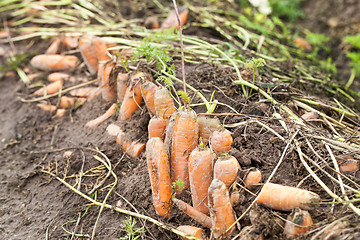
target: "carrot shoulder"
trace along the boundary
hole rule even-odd
[[[80,38],[79,43],[79,49],[83,59],[88,69],[91,74],[95,74],[98,70],[98,61],[96,56],[92,49],[92,36],[87,36],[87,35]]]
[[[107,54],[107,46],[105,41],[98,37],[93,37],[91,42],[92,50],[94,54],[95,55],[98,62],[102,61],[106,61],[110,59],[110,58]]]
[[[150,81],[143,81],[141,84],[141,92],[146,106],[151,114],[151,116],[156,114],[154,99],[155,97],[155,93],[158,88],[155,84]]]
[[[114,114],[116,114],[115,113],[117,109],[117,104],[115,103],[113,104],[112,104],[110,108],[102,115],[97,118],[90,121],[86,123],[85,127],[88,129],[90,129],[95,127],[99,125]]]
[[[205,214],[209,214],[208,199],[208,189],[212,181],[213,177],[213,164],[215,157],[213,152],[208,148],[203,149],[195,148],[192,152],[189,158],[189,173],[190,187],[192,199],[192,204],[194,208],[200,211]]]
[[[215,163],[214,168],[214,178],[220,180],[229,188],[234,181],[236,180],[240,166],[237,160],[237,159],[232,156],[220,156]]]
[[[108,63],[104,63],[102,71],[101,72],[99,68],[100,82],[100,86],[102,90],[102,96],[105,101],[111,102],[116,101],[117,98],[116,93],[116,80],[111,78],[110,76],[113,68],[114,68],[115,64],[112,62],[106,62]]]
[[[249,172],[246,177],[244,181],[244,186],[247,188],[251,188],[251,187],[260,183],[262,176],[262,175],[260,171],[261,170],[256,169],[249,171]]]
[[[293,208],[298,207],[304,209],[310,209],[312,203],[320,201],[320,197],[316,194],[310,191],[304,190],[299,188],[286,186],[278,184],[270,183],[266,183],[261,190],[257,202],[263,205],[273,209],[284,211],[291,211]]]
[[[216,240],[217,239],[221,239],[227,235],[231,234],[234,230],[234,227],[228,232],[225,231],[235,222],[235,217],[233,213],[232,205],[230,199],[228,190],[225,184],[221,181],[217,179],[214,179],[211,184],[209,188],[209,204],[211,209],[210,214],[212,225],[211,229]]]
[[[140,106],[142,99],[141,91],[140,86],[140,82],[136,82],[138,83],[135,83],[135,86],[131,85],[127,88],[123,101],[120,108],[119,115],[119,120],[125,120],[129,118],[138,108]]]
[[[32,58],[30,62],[31,65],[36,68],[46,71],[50,71],[69,70],[73,69],[79,64],[79,60],[76,56],[68,55],[55,55],[57,54],[51,55],[47,55],[43,54],[45,55],[38,55]]]
[[[184,225],[177,227],[177,231],[178,230],[192,237],[195,237],[201,240],[205,240],[206,238],[206,237],[205,233],[203,229],[192,226]],[[190,238],[184,237],[181,238],[184,239],[188,239]]]
[[[156,112],[156,116],[166,119],[170,118],[170,117],[176,110],[173,99],[172,98],[169,92],[166,88],[160,88],[156,90],[154,100],[155,108]]]
[[[220,120],[216,118],[212,118],[202,115],[198,117],[199,129],[199,137],[201,137],[204,144],[207,144],[212,133],[220,127],[218,126],[221,126]]]
[[[224,129],[220,130],[217,130],[213,132],[210,138],[210,142],[212,150],[216,152],[218,154],[222,152],[231,150],[231,145],[233,141],[233,139],[230,132],[228,130]]]
[[[197,116],[195,112],[191,109],[187,109],[183,110],[180,110],[176,113],[173,131],[172,140],[172,151],[171,164],[172,178],[173,182],[179,181],[184,183],[184,187],[188,189],[189,185],[188,159],[191,152],[197,146],[198,142],[198,129]]]
[[[149,139],[155,137],[159,137],[163,139],[164,137],[164,133],[169,120],[160,118],[154,116],[154,117],[150,119],[148,126]]]
[[[148,170],[150,176],[152,192],[153,202],[157,214],[164,217],[168,217],[171,211],[171,196],[172,190],[171,186],[170,169],[168,156],[165,149],[163,142],[160,138],[156,137],[155,138],[149,139],[146,145],[146,155]]]

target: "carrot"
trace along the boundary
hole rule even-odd
[[[299,38],[296,38],[294,42],[297,47],[304,50],[308,51],[312,51],[313,48],[311,44],[306,39],[298,37]]]
[[[232,206],[236,206],[237,205],[242,201],[243,201],[244,197],[239,191],[233,191],[232,193],[231,191],[230,198],[230,199]]]
[[[59,80],[64,81],[69,81],[74,82],[75,80],[75,78],[70,76],[69,74],[61,72],[56,72],[49,74],[47,79],[52,82],[59,81]]]
[[[155,93],[158,88],[153,82],[149,81],[144,81],[140,83],[142,96],[144,100],[145,104],[148,109],[150,113],[150,115],[152,114],[156,114],[154,99],[155,97]]]
[[[47,55],[43,54],[45,55],[38,55],[32,58],[30,62],[31,65],[36,68],[46,71],[72,70],[79,64],[79,60],[76,56],[68,55],[55,55],[57,54],[51,55]]]
[[[193,149],[197,146],[198,142],[198,129],[197,116],[195,112],[191,109],[187,109],[183,110],[180,110],[176,113],[173,131],[172,140],[171,170],[172,172],[172,181],[175,182],[179,181],[184,183],[184,187],[185,189],[189,187],[189,183],[188,160],[189,156]],[[182,191],[177,190],[177,194]]]
[[[244,181],[244,186],[247,188],[251,188],[251,187],[260,183],[262,176],[260,170],[256,169],[255,170],[251,170],[247,175]]]
[[[170,117],[176,110],[173,99],[172,98],[169,92],[166,88],[158,88],[160,89],[156,90],[154,99],[156,114],[156,116],[166,119],[170,118]]]
[[[98,37],[93,37],[91,42],[92,48],[92,50],[94,54],[95,55],[98,62],[103,61],[107,61],[111,58],[107,55],[107,47],[105,41]]]
[[[75,89],[71,91],[70,90],[70,95],[73,96],[85,98],[88,98],[90,100],[94,99],[96,97],[100,94],[101,94],[101,88],[95,87],[84,87],[82,88]]]
[[[165,132],[164,144],[167,151],[170,157],[171,153],[172,139],[173,134],[173,130],[175,121],[175,117],[171,117],[166,127]]]
[[[173,28],[178,29],[178,22],[176,14],[176,13],[174,10],[170,12],[168,16],[161,25],[160,29],[166,29]],[[188,16],[189,11],[188,10],[186,7],[181,7],[178,9],[179,13],[181,27],[185,24]]]
[[[127,73],[119,73],[117,76],[117,84],[116,82],[117,90],[117,100],[118,102],[122,102],[124,98],[127,87],[128,82],[129,78],[129,74]]]
[[[100,79],[100,83],[99,85],[102,89],[102,96],[105,101],[111,102],[116,101],[117,97],[116,92],[116,85],[115,87],[116,81],[113,79],[109,79],[111,78],[110,76],[113,69],[115,65],[113,62],[109,62],[105,63],[103,64],[105,65],[99,64],[105,67],[100,71],[101,66],[99,69],[99,74],[101,74]]]
[[[234,216],[228,190],[225,184],[221,181],[217,179],[214,179],[211,184],[208,191],[209,197],[210,214],[212,225],[211,229],[215,239],[221,239],[226,238],[226,236],[232,233],[236,229],[233,227],[230,231],[226,232],[226,231],[235,221],[235,216]]]
[[[198,116],[199,130],[199,137],[201,137],[204,144],[207,144],[212,133],[221,125],[220,121],[216,118],[212,118],[202,115],[200,116]]]
[[[117,110],[117,104],[115,103],[110,106],[110,107],[105,113],[97,118],[90,121],[85,124],[85,128],[90,129],[91,129],[99,125],[112,116]]]
[[[60,99],[60,107],[65,107],[63,108],[74,106],[76,102],[76,98],[73,97],[63,96]]]
[[[305,190],[299,188],[286,186],[278,184],[270,183],[266,183],[261,190],[257,202],[263,205],[273,209],[284,211],[291,211],[294,207],[299,207],[303,209],[310,209],[312,203],[320,201],[320,197],[316,194],[312,192]]]
[[[40,103],[36,105],[42,109],[42,110],[52,112],[56,111],[55,115],[56,117],[60,117],[64,116],[64,115],[66,111],[65,109],[57,109],[56,106],[48,104],[47,104]]]
[[[83,59],[88,69],[91,74],[95,74],[97,72],[98,68],[98,61],[96,56],[92,49],[92,37],[87,35],[86,35],[79,39],[79,49]]]
[[[32,94],[33,95],[37,95],[52,94],[58,92],[62,87],[62,81],[57,81],[52,83],[51,83],[46,86],[39,89]]]
[[[148,126],[149,139],[154,137],[158,137],[162,139],[163,139],[165,130],[168,122],[168,121],[169,120],[160,118],[153,116],[150,120]]]
[[[218,154],[222,152],[231,150],[231,145],[233,141],[233,139],[230,132],[229,131],[225,129],[220,129],[222,130],[217,130],[213,132],[210,138],[210,143],[212,150]]]
[[[203,240],[207,239],[205,233],[203,229],[191,226],[185,225],[183,225],[176,228],[176,229],[192,237],[195,237],[201,240]],[[184,237],[181,238],[184,240],[188,239],[190,238]]]
[[[135,86],[131,85],[126,90],[124,98],[119,111],[119,116],[118,120],[125,120],[129,118],[130,118],[131,114],[137,110],[141,103],[142,99],[141,91],[140,86],[140,82],[136,82]],[[135,76],[142,73],[137,73],[133,78],[137,77]]]
[[[172,199],[172,200],[178,208],[188,215],[190,217],[205,227],[210,228],[211,228],[212,225],[210,217],[203,213],[197,210],[185,202],[179,199],[173,198]]]
[[[63,46],[71,49],[73,48],[77,48],[79,44],[79,37],[76,37],[64,36],[62,39]]]
[[[127,138],[124,132],[120,129],[118,134],[117,135],[116,139],[116,143],[120,145],[125,153],[134,158],[138,157],[142,151],[145,147],[145,144],[137,142],[137,141],[132,142],[128,139]]]
[[[339,160],[339,168],[342,173],[349,172],[355,172],[359,170],[359,161],[354,159],[349,156],[344,157],[340,162]]]
[[[120,127],[114,124],[110,124],[106,129],[106,132],[109,134],[107,135],[114,136],[116,137],[120,132],[122,132]]]
[[[214,178],[220,180],[229,188],[232,183],[236,180],[240,166],[236,158],[232,156],[223,156],[219,157],[215,163],[214,168]]]
[[[293,210],[288,217],[284,228],[284,234],[285,234],[287,238],[291,238],[291,239],[295,238],[300,235],[303,235],[309,228],[313,223],[311,216],[308,211],[302,210],[299,208],[294,208]]]
[[[45,54],[56,54],[58,52],[61,41],[60,38],[55,38],[51,43],[49,47],[46,51]]]
[[[150,29],[159,29],[160,27],[160,25],[157,17],[153,16],[149,16],[151,17],[146,18],[144,22],[144,24],[145,28]]]
[[[170,173],[169,159],[164,146],[163,142],[160,138],[156,137],[148,140],[146,147],[146,156],[152,191],[153,203],[156,211],[158,215],[162,216],[167,218],[171,211],[171,195],[172,191]]]
[[[216,156],[209,148],[200,149],[202,148],[196,148],[191,152],[189,159],[189,175],[190,187],[192,199],[192,204],[194,208],[200,211],[205,214],[209,214],[208,199],[208,189],[212,181],[213,177],[213,163]]]

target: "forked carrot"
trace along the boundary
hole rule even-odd
[[[313,221],[308,211],[302,210],[299,208],[294,208],[293,210],[288,217],[284,228],[284,233],[287,238],[291,238],[291,239],[295,238],[300,235],[302,235],[313,225]]]
[[[176,110],[173,99],[172,98],[169,92],[166,88],[159,88],[155,93],[154,103],[155,103],[156,116],[166,119],[169,119],[170,117]]]
[[[228,190],[225,184],[221,181],[217,179],[213,179],[208,191],[209,197],[210,215],[212,224],[211,230],[215,239],[226,239],[226,236],[230,235],[235,229],[234,226],[230,231],[226,232],[226,231],[235,221],[235,216],[234,216]]]
[[[107,55],[107,47],[105,41],[98,37],[93,37],[91,43],[92,41],[92,50],[95,55],[98,62],[103,61],[107,61],[111,58]]]
[[[79,41],[79,49],[83,59],[88,69],[91,74],[95,74],[97,72],[98,68],[98,61],[96,56],[92,49],[92,36],[84,35],[86,36],[81,37]]]
[[[190,154],[196,147],[198,143],[198,131],[197,114],[191,109],[183,109],[185,110],[180,110],[176,113],[173,131],[172,140],[171,170],[172,174],[172,181],[175,182],[179,181],[184,183],[184,189],[189,187],[188,159]],[[177,193],[180,193],[179,189],[177,189]]]
[[[195,237],[201,240],[203,240],[207,239],[204,230],[202,228],[198,228],[193,226],[186,225],[182,225],[182,226],[177,227],[177,231],[178,230],[192,237]],[[184,237],[180,237],[184,240],[188,239],[190,238]]]
[[[167,154],[162,140],[157,137],[149,139],[146,145],[146,155],[148,170],[150,177],[151,186],[152,190],[153,203],[156,211],[158,215],[162,216],[167,218],[171,211],[171,196],[172,190],[170,174],[170,168],[169,159]]]
[[[65,115],[66,111],[65,109],[57,109],[56,106],[48,104],[40,103],[36,105],[42,109],[42,110],[52,112],[56,111],[55,115],[53,116],[60,117],[61,117]]]
[[[95,87],[84,87],[82,88],[75,89],[71,91],[70,90],[70,95],[73,96],[85,98],[89,98],[87,99],[91,100],[95,98],[100,94],[101,94],[101,88]]]
[[[201,116],[198,116],[199,130],[199,137],[201,137],[204,144],[207,144],[212,133],[220,127],[218,126],[221,126],[219,119],[215,118],[211,118],[203,115],[199,115]]]
[[[210,217],[203,213],[197,210],[185,202],[179,199],[173,198],[172,199],[172,200],[178,208],[188,215],[190,217],[205,227],[210,228],[211,228],[212,225]]]
[[[153,82],[149,81],[142,81],[140,85],[141,85],[141,90],[142,96],[144,100],[145,104],[149,111],[151,116],[156,114],[154,99],[155,97],[155,93],[158,88]]]
[[[216,156],[209,148],[196,148],[191,152],[189,159],[189,173],[190,187],[192,199],[192,204],[194,208],[200,211],[205,214],[209,214],[208,199],[208,189],[212,181],[213,177],[213,167]]]
[[[244,186],[247,188],[251,188],[251,187],[260,183],[262,176],[260,170],[256,169],[250,171],[249,172],[245,178],[244,182]]]
[[[213,132],[210,138],[210,143],[212,150],[218,154],[222,152],[231,150],[231,145],[233,141],[233,139],[230,132],[229,131],[225,129],[220,129],[222,130],[217,130]]]
[[[151,118],[148,125],[148,129],[149,139],[154,137],[158,137],[162,139],[164,138],[164,136],[165,130],[169,120],[156,117],[157,116],[155,116]]]
[[[103,64],[104,68],[100,71],[100,67],[99,70],[99,74],[103,73],[102,74],[102,76],[100,76],[100,82],[99,86],[101,87],[102,91],[102,96],[105,101],[112,102],[116,101],[117,98],[116,93],[116,81],[115,79],[111,79],[111,73],[115,65],[115,63],[113,62],[107,62]]]
[[[53,39],[53,40],[48,48],[45,53],[46,54],[56,54],[58,52],[61,41],[60,38],[57,38]]]
[[[167,29],[172,28],[179,29],[178,22],[175,10],[174,10],[170,12],[168,16],[161,25],[160,29]],[[188,16],[189,11],[188,10],[186,7],[180,7],[178,10],[180,19],[181,27],[185,24]]]
[[[312,203],[320,201],[320,197],[316,194],[310,191],[304,190],[299,188],[286,186],[278,184],[270,183],[266,183],[262,188],[258,198],[257,202],[263,205],[276,210],[287,211],[291,211],[293,208],[298,207],[304,209],[310,209]]]
[[[32,95],[37,95],[52,94],[58,92],[62,87],[62,81],[57,81],[52,83],[51,83],[46,86],[43,87],[34,92]]]
[[[116,84],[117,94],[117,100],[118,102],[122,102],[124,98],[128,83],[129,79],[129,74],[127,73],[119,73],[117,76]]]
[[[222,156],[220,156],[215,163],[214,168],[214,179],[216,179],[220,180],[229,188],[231,185],[236,179],[237,178],[239,169],[240,169],[240,165],[236,158],[232,156],[226,155]]]
[[[127,138],[125,134],[121,129],[116,138],[116,143],[120,145],[125,153],[134,158],[138,157],[144,148],[145,148],[145,144],[136,141],[132,142],[129,140]]]
[[[140,87],[140,83],[139,81],[134,85],[130,85],[127,89],[122,103],[120,108],[118,121],[119,120],[125,120],[129,118],[138,108],[140,106],[142,99],[141,91]],[[133,76],[133,78],[137,77],[137,75],[142,73],[138,73]]]
[[[85,128],[90,129],[91,129],[99,125],[112,116],[117,110],[117,104],[115,103],[110,106],[110,107],[104,114],[95,119],[91,120],[85,124]]]
[[[69,81],[74,82],[75,80],[75,78],[66,73],[60,72],[56,72],[49,74],[47,78],[49,82],[50,81],[53,82],[61,80],[62,81]]]
[[[73,69],[79,64],[79,60],[76,56],[68,55],[59,55],[55,54],[53,55],[49,55],[43,54],[45,55],[38,55],[32,58],[30,62],[31,65],[36,68],[46,71],[52,71],[69,70]]]

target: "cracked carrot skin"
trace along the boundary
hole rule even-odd
[[[99,68],[100,81],[100,86],[102,90],[102,97],[105,101],[112,102],[116,101],[117,97],[116,92],[116,81],[110,78],[111,72],[115,65],[116,64],[112,62],[108,62],[101,65],[104,66]]]
[[[111,58],[107,55],[107,46],[105,41],[98,37],[93,37],[91,41],[91,47],[92,51],[94,54],[98,62],[103,61],[107,61]]]
[[[141,91],[145,104],[149,111],[151,116],[156,114],[154,98],[155,98],[155,93],[158,88],[153,82],[148,81],[144,81],[140,83],[141,87]]]
[[[86,123],[85,128],[90,129],[91,129],[101,124],[106,120],[112,116],[116,112],[117,108],[117,104],[115,103],[110,106],[110,107],[104,114],[95,119],[91,120],[90,121]]]
[[[118,120],[122,121],[130,118],[130,117],[139,107],[141,103],[142,99],[141,91],[140,86],[140,82],[138,82],[134,85],[136,86],[130,85],[127,89],[119,111],[119,116]]]
[[[84,35],[86,36],[81,37],[79,41],[79,49],[83,59],[88,69],[91,74],[95,74],[98,70],[98,61],[96,56],[92,49],[92,39],[93,37],[88,35]]]
[[[122,102],[124,98],[128,83],[129,79],[129,74],[127,73],[118,73],[116,82],[117,81],[116,85],[117,93],[117,100],[118,102]]]
[[[240,168],[240,165],[236,158],[232,156],[226,155],[218,158],[214,166],[214,178],[220,180],[229,188],[231,185],[236,179],[238,175],[238,172]]]
[[[217,130],[213,132],[210,138],[210,143],[212,150],[218,154],[222,152],[228,151],[232,149],[231,145],[233,141],[233,139],[230,132],[228,130],[224,129],[220,130]]]
[[[218,126],[221,126],[219,119],[215,118],[211,118],[207,116],[201,115],[202,116],[198,116],[199,130],[199,137],[201,137],[204,144],[207,144],[212,133],[220,127]]]
[[[166,218],[168,217],[171,211],[171,198],[172,188],[171,184],[169,159],[167,154],[162,140],[157,137],[149,139],[146,145],[146,155],[148,170],[150,176],[152,192],[153,202],[157,214]]]
[[[79,63],[79,59],[75,56],[69,55],[61,55],[55,54],[51,55],[41,54],[43,55],[38,55],[32,58],[33,59],[29,62],[32,66],[41,70],[48,71],[73,70]]]
[[[166,119],[169,119],[170,117],[176,110],[173,99],[172,98],[169,92],[166,88],[160,88],[156,90],[154,100],[155,108],[156,112],[156,116]]]
[[[208,199],[208,189],[212,181],[213,177],[213,166],[216,155],[212,152],[210,148],[195,148],[192,152],[189,158],[189,173],[190,187],[192,199],[192,204],[194,208],[200,211],[205,214],[209,214]]]
[[[211,228],[212,224],[210,217],[203,213],[199,211],[185,202],[179,199],[173,198],[172,199],[172,200],[178,208],[188,215],[190,217],[205,227],[210,228]]]
[[[175,118],[172,139],[171,171],[172,175],[172,181],[175,182],[179,181],[184,183],[184,189],[187,189],[189,186],[189,181],[188,160],[190,153],[195,149],[198,144],[198,129],[197,114],[191,109],[187,109],[183,110],[179,110],[175,115]],[[180,193],[181,191],[177,189],[177,193]]]
[[[162,139],[164,138],[164,135],[166,127],[169,121],[170,120],[160,118],[155,116],[151,118],[148,125],[148,129],[149,139],[154,137],[158,137]]]
[[[296,238],[297,236],[305,234],[309,228],[313,225],[313,221],[308,211],[302,210],[299,208],[294,208],[290,215],[288,217],[284,227],[284,234],[285,234],[287,238],[292,239]]]
[[[197,239],[203,240],[207,239],[204,230],[201,228],[199,228],[192,226],[187,225],[183,225],[176,228],[176,229],[184,233],[189,236],[199,238]],[[185,240],[190,238],[184,237],[180,237]]]
[[[308,210],[312,207],[311,204],[320,201],[320,197],[316,194],[310,191],[294,187],[291,187],[278,184],[269,183],[264,184],[258,197],[257,202],[265,206],[276,210],[285,211],[290,211],[294,208],[297,207]]]
[[[230,199],[228,189],[224,183],[218,179],[214,179],[211,184],[209,188],[209,205],[211,210],[210,214],[212,225],[211,229],[216,240],[217,239],[224,239],[234,231],[236,227],[233,227],[230,231],[226,232],[226,231],[235,221],[235,217],[233,213],[232,205]]]
[[[57,92],[61,89],[63,84],[61,80],[58,81],[54,82],[53,82],[47,85],[46,86],[39,89],[32,94],[33,95],[37,95],[52,94]]]

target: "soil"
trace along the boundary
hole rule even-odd
[[[72,185],[78,182],[79,173],[88,171],[82,179],[79,190],[91,196],[99,201],[103,201],[115,179],[110,175],[100,187],[93,189],[108,173],[102,164],[94,156],[102,156],[95,152],[97,148],[107,156],[118,179],[116,186],[106,203],[131,211],[135,211],[160,221],[174,228],[180,225],[201,226],[175,208],[168,219],[162,219],[156,215],[152,202],[150,182],[144,153],[134,159],[125,154],[115,142],[114,138],[107,135],[105,131],[108,124],[118,121],[115,115],[103,124],[91,130],[84,129],[84,124],[107,110],[111,104],[98,97],[61,118],[54,117],[38,108],[35,103],[24,103],[19,99],[27,98],[32,91],[15,77],[3,77],[0,81],[0,144],[0,239],[18,240],[23,239],[89,239],[99,214],[100,207],[93,205],[57,180],[47,172],[52,172]],[[259,95],[255,94],[249,101],[240,96],[241,88],[232,84],[235,74],[232,69],[205,63],[200,65],[186,64],[186,82],[204,93],[208,99],[213,91],[216,91],[215,98],[237,110],[239,114],[233,115],[231,110],[225,106],[218,106],[216,113],[223,113],[218,116],[224,125],[242,122],[252,118],[260,118],[270,127],[282,136],[288,135],[278,122],[271,119],[271,109],[257,102]],[[263,174],[263,179],[267,179],[282,156],[285,147],[285,143],[268,130],[256,124],[249,124],[230,128],[234,141],[231,154],[237,158],[242,168],[239,179],[243,179],[250,168],[259,168]],[[278,219],[286,219],[288,212],[275,212],[260,206],[256,206],[239,222],[243,227],[252,225],[252,236],[259,240],[261,235],[267,239],[283,239],[283,222]],[[329,198],[308,175],[294,151],[288,151],[272,182],[293,186],[297,185],[317,193],[324,199]],[[123,221],[130,217],[105,208],[101,214],[96,226],[95,239],[118,239],[127,235],[123,230]],[[129,121],[121,126],[129,139],[146,143],[149,114],[144,106],[133,114]],[[345,207],[322,205],[310,211],[316,224],[333,221],[350,213]],[[176,235],[155,225],[137,218],[136,227],[145,227],[146,231],[142,236],[143,239],[178,239]],[[255,197],[249,193],[243,190],[240,202],[234,209],[238,216],[245,211]],[[347,239],[360,239],[360,233],[356,225],[356,218],[351,216],[348,221]],[[280,101],[286,102],[283,92],[288,90],[276,88],[283,94],[273,95]],[[325,177],[325,182],[331,190],[339,187]],[[314,1],[307,1],[306,9],[311,9],[311,2],[317,8],[322,8]],[[185,192],[180,198],[190,203],[189,192]],[[199,113],[205,113],[205,108],[202,106],[193,108]],[[309,156],[313,156],[312,152],[304,146],[303,151]],[[72,152],[70,157],[62,156],[67,150]],[[86,236],[72,236],[72,231]],[[178,61],[174,62],[177,69],[181,69]],[[359,177],[354,174],[353,178],[359,183]],[[298,128],[294,125],[291,131],[295,132]],[[252,192],[257,192],[260,187],[256,187]],[[198,33],[206,36],[210,33]],[[193,102],[200,100],[194,97]],[[319,127],[319,131],[326,131]]]

